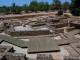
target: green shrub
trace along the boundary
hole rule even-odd
[[[70,9],[71,13],[76,16],[80,16],[80,0],[71,0],[71,4]]]

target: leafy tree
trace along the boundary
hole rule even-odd
[[[38,2],[35,0],[34,0],[28,5],[24,4],[23,6],[17,6],[14,2],[10,7],[4,6],[0,7],[0,13],[5,13],[9,12],[7,13],[20,14],[21,12],[22,11],[27,11],[25,12],[31,11],[35,12],[40,11],[48,11],[50,8],[50,4],[49,6],[48,2]]]
[[[59,10],[63,7],[61,7],[61,3],[60,0],[53,0],[52,7],[50,7],[54,10]]]
[[[28,5],[24,4],[22,7],[22,10],[26,12],[28,12],[30,9]]]
[[[64,2],[62,6],[63,10],[65,11],[69,9],[70,5],[70,3],[68,2]]]
[[[44,5],[44,11],[48,11],[49,9],[49,4],[46,2]]]
[[[49,9],[49,4],[46,2],[47,3],[41,2],[39,3],[38,4],[38,11],[48,11]]]
[[[49,5],[46,1],[45,3],[43,2],[32,1],[29,6],[29,9],[32,11],[36,11],[34,12],[39,11],[48,11],[49,9]]]
[[[71,13],[74,15],[80,16],[80,0],[71,0],[71,4],[70,9]]]
[[[0,7],[0,13],[4,13],[5,14],[9,13],[10,10],[9,7],[5,6],[1,6],[3,7]]]
[[[32,1],[29,6],[29,9],[32,11],[37,11],[38,9],[38,2],[36,1]]]
[[[14,2],[11,7],[11,9],[10,9],[13,14],[16,13],[16,4]]]
[[[14,2],[10,8],[11,8],[10,11],[11,9],[11,13],[16,14],[20,14],[22,10],[22,7],[21,6],[17,6]]]
[[[16,6],[15,10],[15,14],[20,14],[22,10],[22,7],[18,6]]]

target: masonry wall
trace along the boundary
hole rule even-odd
[[[39,35],[45,35],[50,34],[52,33],[48,30],[41,30],[37,31],[24,31],[20,32],[22,31],[16,32],[9,32],[7,33],[13,36],[22,36],[26,35],[30,36]]]

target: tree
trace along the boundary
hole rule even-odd
[[[14,3],[9,7],[5,6],[0,7],[0,11],[1,13],[5,12],[9,12],[15,14],[20,14],[22,10],[23,11],[27,12],[30,11],[34,12],[41,11],[48,11],[50,8],[50,4],[49,6],[48,2],[37,2],[36,0],[32,0],[34,1],[30,1],[32,2],[28,5],[24,4],[23,6],[19,6]]]
[[[38,9],[38,2],[36,1],[32,1],[29,6],[30,10],[33,11],[37,11]]]
[[[30,11],[29,10],[29,6],[25,4],[22,6],[22,10],[26,12]]]
[[[51,9],[58,10],[59,10],[63,7],[61,7],[61,2],[58,0],[53,0],[52,6]]]
[[[49,5],[46,1],[45,3],[43,2],[39,2],[38,5],[38,11],[48,11],[49,9]]]
[[[22,7],[20,6],[18,6],[14,3],[13,3],[10,10],[11,10],[11,13],[16,14],[20,14],[22,10]]]
[[[13,14],[16,13],[16,4],[14,2],[11,7],[11,9],[10,9]]]
[[[71,4],[70,9],[71,13],[74,15],[80,16],[80,0],[71,0]]]
[[[23,9],[21,8],[23,7],[17,6],[16,6],[15,10],[15,14],[20,14]]]
[[[49,5],[46,1],[46,3],[44,3],[44,11],[48,11],[49,9]]]
[[[64,11],[69,10],[70,5],[69,2],[64,2],[62,6],[62,7]]]
[[[9,13],[10,10],[9,7],[5,6],[1,6],[3,7],[0,7],[0,13],[4,13],[5,14]]]

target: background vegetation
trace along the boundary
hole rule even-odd
[[[70,9],[71,13],[74,15],[80,16],[80,0],[71,0],[71,4]]]
[[[38,2],[35,0],[36,1],[32,1],[29,5],[25,4],[22,6],[18,6],[14,3],[10,6],[4,6],[0,7],[0,13],[8,14],[12,13],[13,14],[20,14],[22,12],[20,11],[30,12],[34,12],[45,11],[49,11],[62,10],[64,11],[69,10],[70,4],[69,2],[60,3],[62,2],[59,0],[53,0],[52,4],[50,4],[47,2]],[[72,9],[75,3],[72,3],[73,6],[71,7]],[[70,11],[73,12],[75,10]],[[76,10],[78,10],[77,8]],[[78,0],[78,1],[79,1],[80,0]],[[72,0],[72,2],[73,2],[73,1]]]

